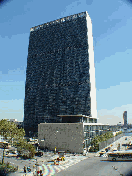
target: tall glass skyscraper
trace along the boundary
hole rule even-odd
[[[52,123],[61,122],[61,116],[74,116],[74,122],[78,122],[78,115],[89,116],[95,119],[95,123],[97,118],[96,101],[95,75],[94,60],[93,44],[92,29],[92,23],[90,18],[87,12],[83,12],[78,14],[77,14],[66,17],[34,27],[30,29],[30,35],[28,53],[27,63],[26,78],[25,95],[24,110],[24,127],[27,135],[29,131],[36,132],[38,128],[38,124],[43,122]]]
[[[123,121],[124,127],[127,127],[127,111],[124,111],[123,114]]]

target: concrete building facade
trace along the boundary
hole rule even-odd
[[[95,79],[94,55],[93,48],[92,23],[90,17],[86,11],[81,13],[77,14],[66,17],[50,22],[31,28],[30,33],[30,37],[29,42],[27,63],[26,78],[25,92],[24,113],[24,128],[28,136],[30,132],[37,132],[39,123],[47,122],[48,123],[61,123],[64,116],[67,116],[67,118],[74,115],[75,117],[73,123],[78,122],[78,115],[82,115],[88,117],[90,117],[95,120],[92,122],[97,122],[96,96]]]
[[[104,125],[100,123],[86,123],[80,122],[82,123],[40,123],[38,126],[38,141],[39,143],[41,148],[47,148],[50,150],[55,150],[55,146],[57,151],[62,150],[63,150],[67,152],[69,151],[70,152],[83,153],[83,148],[86,147],[84,148],[88,147],[93,137],[97,135],[100,135],[108,130],[108,125]]]

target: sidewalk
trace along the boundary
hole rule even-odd
[[[43,164],[41,164],[42,167],[44,172],[44,176],[48,175],[49,176],[53,176],[54,174],[66,169],[71,166],[76,164],[85,159],[89,158],[91,156],[76,156],[78,155],[75,156],[65,157],[65,161],[61,161],[60,160],[59,165],[49,164],[47,162]],[[18,171],[12,175],[10,176],[25,176],[25,173],[24,175],[23,170],[20,170]],[[31,176],[31,175],[33,176],[33,172],[29,173],[27,173],[27,176]],[[41,163],[42,158],[40,158],[39,161]],[[56,155],[52,158],[57,158]],[[92,155],[93,157],[93,154]]]

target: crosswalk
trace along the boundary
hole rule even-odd
[[[84,159],[79,159],[81,160],[70,160],[64,165],[46,165],[42,164],[43,176],[52,176],[56,173],[58,173],[62,171],[63,170],[64,170],[73,165],[76,164],[82,160]]]
[[[77,164],[78,163],[82,160],[87,159],[87,157],[85,158],[72,158],[68,159],[64,162],[62,162],[58,165],[46,165],[42,164],[40,167],[39,165],[40,169],[41,170],[43,171],[43,176],[53,176],[57,173],[61,172],[61,171],[66,169],[73,165]],[[16,173],[13,173],[15,174],[10,176],[25,176],[24,171],[23,173],[23,169],[19,169]],[[34,176],[38,175],[36,173],[36,168],[33,169],[31,173],[27,173],[26,175],[29,176]]]

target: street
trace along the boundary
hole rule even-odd
[[[117,162],[103,161],[101,160],[106,160],[106,158],[100,157],[92,157],[94,158],[89,158],[79,163],[68,168],[66,169],[68,170],[64,170],[59,173],[55,174],[55,176],[82,176],[80,175],[87,176],[119,176],[121,174],[128,172],[132,167],[132,162]],[[113,166],[115,167],[112,167]]]
[[[60,172],[61,173],[56,173],[55,176],[70,176],[68,175],[75,176],[73,175],[78,176],[82,175],[85,176],[110,176],[108,175],[119,176],[120,174],[124,174],[122,175],[127,176],[127,174],[131,169],[132,171],[132,162],[119,162],[107,161],[107,158],[99,157],[94,157],[94,156],[92,157],[87,159],[79,163],[68,168],[66,168],[68,169]],[[129,134],[125,134],[130,136],[127,136],[127,140],[125,140],[126,136],[124,136],[119,139],[113,143],[111,144],[113,145],[111,149],[111,150],[117,147],[120,142],[121,149],[119,150],[124,150],[127,148],[121,145],[124,144],[129,143],[132,139],[131,135]],[[94,155],[97,156],[98,156],[99,152],[98,152]],[[104,150],[103,148],[102,150]]]

